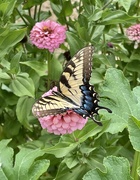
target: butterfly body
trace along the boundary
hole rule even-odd
[[[95,114],[98,114],[98,110],[102,109],[106,109],[109,113],[111,110],[105,107],[99,106],[98,104],[99,100],[97,98],[97,94],[94,90],[94,86],[89,83],[92,70],[92,55],[94,50],[93,46],[88,46],[79,51],[75,55],[69,62],[66,66],[60,78],[58,89],[58,91],[52,91],[52,95],[43,97],[35,103],[32,110],[34,115],[37,117],[43,117],[49,115],[54,115],[59,114],[65,112],[69,110],[72,110],[77,113],[84,118],[89,117],[94,120],[97,124],[102,125],[101,121],[97,121],[94,117]]]

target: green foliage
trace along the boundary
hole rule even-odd
[[[63,0],[59,1],[31,0],[26,1],[20,0],[0,0],[0,101],[1,102],[0,111],[0,179],[8,180],[23,179],[37,180],[40,179],[72,180],[111,179],[128,180],[133,179],[138,180],[140,176],[140,110],[140,54],[139,47],[134,50],[134,42],[129,40],[126,34],[126,29],[130,26],[139,22],[140,14],[139,1],[126,0],[104,1],[86,0],[77,1]],[[47,130],[42,130],[38,121],[32,114],[32,106],[39,97],[58,82],[66,61],[62,53],[69,50],[72,57],[79,49],[91,43],[95,48],[93,60],[93,70],[90,83],[93,84],[100,97],[100,104],[111,109],[111,114],[101,109],[98,118],[104,123],[101,128],[89,119],[83,130],[78,130],[70,134],[59,136],[47,133]],[[58,50],[51,54],[49,51],[39,49],[31,44],[29,39],[30,31],[35,23],[49,18],[53,14],[54,19],[61,24],[67,26],[67,37],[66,41]],[[50,2],[50,6],[46,10],[46,3]]]
[[[110,156],[106,158],[105,157],[103,163],[105,167],[105,171],[103,172],[100,171],[96,169],[97,170],[92,170],[85,174],[85,177],[84,175],[83,180],[89,180],[94,179],[98,180],[111,179],[113,178],[115,180],[131,180],[132,178],[130,176],[130,167],[129,163],[126,159],[121,157],[116,157]]]
[[[2,140],[0,143],[0,160],[1,158],[0,177],[2,179],[8,179],[12,180],[17,179],[31,179],[35,180],[35,179],[39,178],[39,176],[45,172],[49,166],[49,160],[42,160],[42,163],[39,162],[41,161],[36,159],[44,154],[42,150],[38,149],[34,150],[26,148],[20,148],[20,152],[16,154],[15,160],[13,163],[14,157],[13,159],[14,152],[12,148],[7,146],[10,141],[11,140]]]

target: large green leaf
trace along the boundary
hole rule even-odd
[[[31,180],[35,180],[39,179],[40,176],[44,173],[45,173],[48,168],[50,164],[50,161],[45,159],[41,159],[43,160],[39,160],[35,161],[29,170],[29,179]]]
[[[41,171],[41,165],[39,161],[36,162],[36,159],[41,156],[43,156],[44,152],[43,151],[39,149],[35,149],[35,150],[26,148],[22,148],[18,154],[16,155],[14,168],[15,178],[16,179],[21,180],[26,179],[30,179],[34,178],[32,179],[34,180],[37,176],[40,175],[40,171],[42,173],[43,171],[43,173],[47,170],[49,163],[49,161],[45,162],[44,161],[43,159],[43,164],[45,165],[43,169]],[[35,174],[36,165],[38,164],[39,165],[39,169],[37,169],[37,170]],[[39,173],[38,175],[36,174],[37,173]]]
[[[138,72],[139,74],[140,70],[140,62],[139,64],[140,61],[139,60],[135,60],[131,62],[126,65],[127,70],[128,70],[132,72]]]
[[[3,16],[3,19],[5,22],[6,23],[5,19],[6,21],[7,19],[12,13],[15,5],[17,1],[18,0],[12,0],[8,1],[10,0],[6,0],[4,1],[0,1],[0,12],[1,12]]]
[[[0,47],[0,48],[1,53],[2,51],[1,56],[4,54],[7,54],[7,51],[11,50],[16,44],[22,40],[26,33],[26,29],[27,30],[25,27],[24,29],[16,30],[11,30],[5,35],[1,36]]]
[[[34,102],[34,101],[33,99],[28,97],[29,96],[22,96],[24,97],[20,97],[17,104],[16,109],[16,114],[19,122],[23,125],[30,130],[31,130],[31,128],[29,124],[29,117],[32,107],[32,106]]]
[[[134,93],[136,100],[137,98],[137,106],[134,107],[137,109],[137,114],[136,114],[138,118],[137,118],[133,116],[130,117],[128,122],[128,126],[129,136],[131,143],[133,147],[136,151],[140,151],[140,145],[139,141],[140,137],[140,117],[139,113],[140,105],[140,86],[139,86],[135,88],[134,87],[133,92]]]
[[[118,3],[122,6],[123,6],[126,11],[127,12],[128,12],[132,2],[131,0],[124,0],[126,1],[122,0],[118,0]]]
[[[13,56],[13,57],[10,64],[10,68],[11,72],[16,74],[17,73],[18,73],[20,69],[19,64],[20,59],[22,55],[22,51],[19,52]]]
[[[100,24],[105,25],[115,24],[122,23],[130,22],[130,23],[134,21],[136,18],[137,17],[132,17],[130,16],[125,12],[121,10],[117,10],[113,11],[109,10],[108,11],[104,11],[102,18],[102,21],[100,21]]]
[[[44,155],[44,153],[42,150],[38,149],[34,150],[35,149],[21,148],[20,150],[16,156],[15,157],[15,162],[14,159],[14,152],[12,148],[7,146],[8,144],[11,140],[3,140],[1,141],[0,142],[0,179],[5,180],[13,180],[18,179],[16,180],[25,179],[36,180],[48,169],[49,165],[49,160],[44,159],[42,160],[35,160],[38,158]],[[13,163],[14,164],[14,168],[13,165]],[[14,163],[13,162],[14,160]]]
[[[39,75],[40,76],[42,76],[47,75],[48,67],[49,66],[45,63],[37,61],[27,61],[25,62],[20,62],[20,63],[28,66],[36,71]]]
[[[132,116],[129,120],[129,124],[128,128],[129,132],[129,136],[131,143],[133,147],[136,151],[140,151],[140,142],[139,144],[140,136],[140,120],[139,120]]]
[[[5,180],[9,180],[7,179],[14,180],[14,175],[12,170],[13,162],[13,157],[14,153],[13,149],[7,146],[8,144],[11,140],[4,140],[0,141],[0,179]]]
[[[127,159],[126,159],[122,157],[118,157],[110,156],[111,157],[104,158],[104,159],[103,163],[105,167],[105,170],[106,171],[102,172],[97,169],[93,170],[91,170],[84,175],[83,180],[89,180],[93,179],[100,180],[105,180],[107,179],[112,180],[110,179],[117,180],[132,180],[131,176],[130,175],[130,165]]]
[[[49,79],[55,81],[59,81],[61,73],[62,73],[62,66],[60,62],[56,59],[53,57],[49,62],[49,68],[48,66],[49,70]]]
[[[34,84],[31,78],[27,77],[26,75],[20,74],[18,75],[14,78],[13,78],[11,82],[10,87],[14,94],[20,97],[23,96],[28,95],[26,96],[34,97],[35,89]]]
[[[81,180],[84,174],[87,172],[88,168],[87,169],[86,164],[82,164],[71,169],[68,168],[66,164],[62,161],[62,162],[59,167],[58,170],[58,172],[55,179],[58,180]]]
[[[76,50],[80,50],[83,46],[83,41],[80,39],[79,38],[76,34],[71,32],[67,32],[67,38],[70,48],[72,56],[76,53]]]
[[[130,116],[138,116],[137,113],[137,105],[136,100],[131,90],[130,85],[128,81],[125,77],[122,71],[118,70],[114,68],[109,68],[111,69],[108,69],[105,77],[105,81],[103,86],[102,87],[102,93],[100,96],[106,97],[110,98],[110,100],[106,99],[104,99],[104,106],[109,107],[112,111],[111,115],[107,112],[102,110],[100,112],[101,115],[103,113],[106,118],[110,118],[111,119],[110,124],[108,128],[108,132],[114,133],[121,132],[124,128],[128,126],[128,120]],[[101,98],[101,103],[103,99],[104,98]]]
[[[2,69],[0,69],[0,82],[3,82],[10,81],[11,77],[5,72],[2,71]]]
[[[71,1],[64,1],[62,9],[60,14],[63,18],[65,14],[65,16],[70,16],[71,15],[73,11],[73,7],[71,3]]]

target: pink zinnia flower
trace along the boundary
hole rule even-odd
[[[78,114],[71,110],[67,110],[65,113],[54,115],[50,115],[38,118],[43,129],[48,129],[46,130],[50,133],[53,133],[57,135],[64,134],[69,134],[76,130],[81,130],[85,125],[88,119],[88,118],[85,119]],[[54,88],[50,90],[46,93],[41,96],[43,97],[52,95],[52,91],[56,91],[57,93],[57,87],[54,87]]]
[[[138,47],[139,42],[140,44],[140,24],[135,24],[137,25],[130,26],[126,31],[126,33],[129,39],[135,42],[134,48],[137,49]]]
[[[32,29],[30,33],[30,39],[32,43],[33,44],[39,48],[42,49],[47,49],[51,52],[52,52],[62,44],[66,38],[66,26],[63,26],[55,22],[50,20],[46,20],[46,21],[39,22],[35,24],[35,25]]]

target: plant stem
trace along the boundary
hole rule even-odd
[[[131,175],[134,180],[139,180],[139,177],[137,173],[137,169],[140,165],[140,152],[136,151],[135,151],[133,164],[132,167],[132,171]]]
[[[15,8],[21,18],[25,24],[26,25],[28,26],[28,24],[25,19],[24,19],[22,15],[17,8]]]
[[[136,15],[139,16],[139,8],[140,0],[138,0],[136,4],[137,10],[136,11]]]
[[[133,87],[136,87],[137,86],[137,82],[138,74],[139,73],[135,72],[133,74]]]
[[[36,20],[37,9],[37,5],[36,4],[34,11],[34,20]]]
[[[38,23],[40,20],[40,16],[42,4],[39,5],[38,16],[38,21],[37,19]]]
[[[47,54],[48,68],[48,77],[47,86],[47,90],[51,89],[50,88],[51,82],[50,76],[50,72],[51,64],[52,55],[48,50]]]

